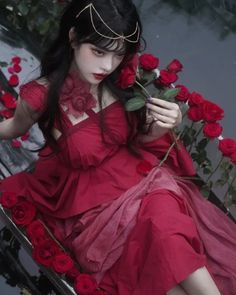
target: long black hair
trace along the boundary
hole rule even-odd
[[[116,97],[124,102],[130,96],[129,92],[123,91],[116,86],[116,78],[123,65],[139,50],[142,30],[142,26],[136,8],[131,0],[72,0],[65,10],[61,18],[59,30],[57,37],[42,58],[41,67],[41,77],[46,78],[49,82],[49,86],[47,96],[47,103],[44,111],[39,120],[39,126],[43,133],[48,144],[55,147],[56,142],[52,135],[52,131],[55,121],[61,122],[59,102],[60,90],[69,72],[73,58],[73,51],[69,37],[69,31],[73,28],[75,35],[77,44],[87,43],[91,43],[108,51],[111,46],[114,51],[114,44],[119,44],[111,38],[105,38],[101,35],[112,37],[116,36],[112,33],[115,32],[120,35],[127,36],[131,35],[135,30],[138,24],[138,29],[135,34],[129,37],[129,41],[124,40],[125,50],[125,56],[120,66],[110,75],[99,84],[98,93],[99,102],[101,107],[101,100],[103,87],[106,86]],[[145,119],[145,110],[143,109],[136,114],[139,124],[135,128],[141,130]],[[135,133],[133,125],[128,114],[127,117],[130,127],[130,134],[128,142],[132,142]],[[90,8],[83,9],[90,4],[97,10],[92,12],[92,22]],[[101,130],[105,126],[101,123]]]

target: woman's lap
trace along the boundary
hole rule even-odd
[[[186,202],[167,190],[159,190],[146,196],[141,205],[137,219],[137,223],[126,244],[122,255],[111,269],[104,276],[101,286],[113,294],[131,295],[151,294],[163,295],[169,290],[182,281],[190,274],[197,269],[205,265],[205,257],[203,253],[203,247],[193,220],[188,214]]]

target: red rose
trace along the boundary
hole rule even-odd
[[[25,133],[25,134],[21,136],[21,140],[24,141],[28,140],[29,136],[29,132]]]
[[[15,192],[3,192],[1,196],[0,202],[4,208],[8,208],[8,209],[13,207],[17,204],[18,200],[18,197]]]
[[[203,128],[203,132],[205,136],[211,139],[217,138],[217,137],[221,135],[223,129],[221,125],[218,123],[205,123]]]
[[[80,276],[80,272],[74,265],[70,270],[66,272],[66,276],[71,280],[74,281],[79,274]]]
[[[214,103],[213,103],[209,101],[205,101],[203,105],[203,119],[208,122],[215,122],[221,120],[224,116],[224,110]]]
[[[18,56],[14,56],[11,61],[11,62],[15,64],[19,64],[21,62],[21,58]]]
[[[179,60],[175,59],[167,66],[167,69],[171,72],[177,73],[182,70],[183,66]]]
[[[183,85],[176,85],[175,89],[176,88],[179,88],[180,90],[180,91],[175,98],[176,98],[176,100],[180,101],[185,102],[189,99],[190,93],[188,89]]]
[[[119,88],[125,89],[131,86],[135,83],[136,78],[136,74],[138,65],[138,57],[137,55],[133,55],[135,56],[123,66],[125,67],[122,68],[116,83]]]
[[[22,69],[20,65],[18,64],[14,64],[13,67],[14,72],[17,73],[21,72]]]
[[[18,225],[27,225],[31,223],[34,218],[36,214],[36,210],[35,206],[31,203],[27,201],[23,200],[24,201],[19,201],[13,208],[11,214],[12,212],[12,218],[14,222]]]
[[[12,118],[14,114],[12,110],[4,109],[5,110],[0,110],[0,116],[1,116],[7,119],[10,118]]]
[[[125,89],[131,86],[135,83],[136,77],[136,73],[134,73],[134,71],[128,67],[127,68],[123,68],[121,71],[121,73],[117,82],[117,84],[120,88]]]
[[[16,87],[19,83],[19,79],[17,75],[13,74],[14,75],[11,75],[8,81],[8,84],[13,87]]]
[[[60,253],[55,256],[52,262],[52,268],[53,268],[55,272],[60,273],[65,273],[71,269],[72,269],[73,265],[74,265],[73,261],[70,257],[70,256],[64,253]]]
[[[48,239],[46,232],[46,231],[43,224],[42,224],[40,220],[34,220],[33,222],[29,224],[26,230],[27,234],[31,241],[34,246],[38,245]]]
[[[77,292],[81,295],[90,295],[96,290],[97,286],[97,284],[94,278],[87,274],[81,274],[76,278],[74,287],[76,291]]]
[[[60,248],[59,247],[54,241],[50,240],[45,240],[34,248],[33,250],[33,254],[32,254],[35,261],[44,266],[47,267],[51,266],[53,261],[54,257],[61,252]]]
[[[160,72],[160,76],[159,77],[156,81],[157,84],[159,84],[159,83],[164,86],[169,86],[170,84],[175,82],[178,78],[178,77],[174,72],[170,72],[164,69],[163,68]]]
[[[202,95],[196,92],[194,92],[190,94],[188,104],[191,106],[198,106],[204,103],[205,100]]]
[[[11,142],[11,146],[14,148],[19,148],[23,145],[22,144],[19,140],[15,139],[14,138]]]
[[[151,54],[142,54],[139,59],[140,63],[140,65],[144,70],[148,70],[149,71],[153,70],[157,68],[159,64],[159,59],[153,55]]]
[[[140,174],[142,175],[146,175],[152,170],[153,166],[151,163],[145,160],[141,160],[143,161],[140,161],[136,167],[136,171]]]
[[[9,67],[8,70],[8,71],[10,74],[14,74],[14,72],[15,72],[13,67]]]
[[[194,122],[195,122],[199,121],[203,119],[202,109],[201,107],[193,106],[189,108],[187,112],[187,114],[188,118]]]
[[[232,153],[230,157],[232,162],[232,163],[236,165],[236,151]]]
[[[224,156],[229,157],[235,152],[236,152],[236,141],[230,138],[225,138],[219,141],[219,146],[218,146],[220,151],[221,151]]]
[[[4,102],[5,107],[11,109],[15,109],[17,104],[15,97],[11,94],[11,93],[7,92],[1,96],[1,100]]]

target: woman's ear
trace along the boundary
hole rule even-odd
[[[69,40],[72,48],[74,49],[76,45],[76,34],[75,29],[73,26],[69,31]]]

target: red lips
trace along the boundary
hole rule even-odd
[[[102,80],[108,76],[105,74],[93,74],[93,76],[94,76],[96,80]]]

